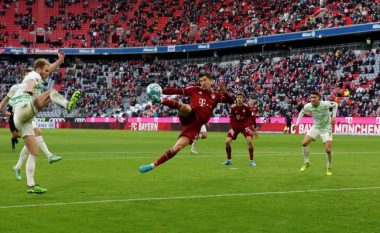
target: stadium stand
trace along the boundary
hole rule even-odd
[[[315,29],[330,28],[372,22],[378,22],[380,18],[380,0],[371,0],[355,1],[349,0],[339,1],[307,0],[298,1],[294,0],[290,1],[280,0],[256,1],[243,0],[239,1],[228,0],[224,1],[208,0],[176,0],[152,1],[130,0],[123,1],[107,0],[101,2],[82,0],[60,1],[55,0],[37,1],[31,0],[25,1],[5,0],[0,11],[0,47],[15,46],[44,48],[55,47],[124,47],[156,45],[169,45],[211,42],[309,30]]]
[[[338,116],[380,116],[380,48],[369,50],[353,50],[337,49],[331,52],[306,53],[284,57],[256,56],[243,56],[238,60],[202,64],[193,62],[180,62],[170,63],[166,60],[147,62],[141,59],[135,60],[116,60],[102,59],[81,61],[77,59],[74,67],[62,68],[58,72],[53,73],[47,87],[55,87],[69,96],[75,89],[81,89],[83,94],[80,107],[70,115],[78,117],[108,116],[173,116],[177,113],[163,107],[159,108],[151,105],[145,94],[145,88],[149,83],[156,82],[163,87],[183,87],[196,83],[197,74],[202,70],[210,71],[215,78],[216,83],[224,82],[230,92],[244,91],[246,95],[255,99],[260,110],[260,116],[266,117],[273,116],[284,116],[289,112],[296,116],[299,109],[307,100],[309,92],[313,90],[320,90],[325,100],[334,100],[340,104]],[[18,78],[19,70],[28,65],[27,61],[1,60],[0,65],[0,75],[4,77],[1,91],[3,95]],[[56,117],[62,114],[59,108],[54,106],[39,114],[44,117]],[[214,112],[215,116],[228,116],[228,106],[220,105]]]

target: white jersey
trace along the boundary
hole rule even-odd
[[[37,72],[33,71],[29,73],[28,74],[24,79],[22,83],[26,83],[30,80],[32,80],[36,82],[36,84],[33,89],[33,96],[36,96],[42,93],[42,92],[44,81],[41,76]]]
[[[42,92],[43,82],[44,82],[42,78],[37,72],[33,71],[32,71],[25,77],[22,83],[12,86],[10,90],[7,95],[10,99],[9,101],[9,105],[14,108],[18,103],[23,102],[29,102],[32,100],[32,96],[25,92],[27,88],[29,79],[30,80],[32,80],[36,83],[33,89],[33,97],[34,97],[38,95]]]
[[[299,114],[296,125],[297,123],[298,125],[300,121],[305,113],[309,114],[313,117],[314,121],[313,127],[317,129],[330,129],[332,128],[331,119],[330,108],[333,108],[332,116],[335,117],[336,115],[337,109],[337,105],[335,102],[327,101],[320,101],[320,102],[319,106],[315,107],[310,103],[307,103]]]

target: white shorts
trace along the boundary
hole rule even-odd
[[[37,126],[35,119],[33,119],[32,124],[33,129],[38,128],[38,124]]]
[[[200,128],[200,133],[207,133],[207,130],[205,125],[202,125],[201,130]]]
[[[36,135],[34,134],[34,130],[33,121],[36,114],[37,114],[31,102],[20,102],[15,106],[14,111],[14,121],[16,128],[20,131],[23,138],[27,137],[25,136]]]
[[[332,141],[332,129],[325,129],[319,130],[321,129],[317,129],[314,127],[312,127],[307,133],[306,135],[314,139],[315,139],[319,136],[320,136],[324,144],[327,141]]]

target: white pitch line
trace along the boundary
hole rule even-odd
[[[355,188],[348,188],[326,189],[318,189],[304,190],[282,191],[263,192],[249,193],[239,193],[219,194],[199,195],[181,196],[161,197],[139,198],[120,199],[110,200],[87,201],[69,202],[48,203],[42,204],[13,205],[7,206],[0,206],[0,209],[13,209],[17,208],[40,207],[60,206],[69,205],[73,205],[96,204],[105,203],[128,202],[133,202],[156,201],[174,200],[195,199],[215,198],[232,197],[247,196],[270,195],[290,194],[301,193],[308,193],[331,192],[353,191],[368,190],[375,190],[380,189],[380,187],[359,187]]]
[[[63,158],[68,161],[75,160],[107,160],[130,159],[140,159],[157,158],[159,155],[159,153],[155,153],[149,152],[151,153],[133,152],[111,152],[113,153],[107,152],[80,152],[76,153],[55,153],[61,155],[75,155],[110,154],[122,154],[126,155],[122,157],[118,156],[94,157],[79,157]],[[204,153],[208,155],[200,155],[194,156],[189,153],[187,155],[185,151],[175,157],[182,158],[197,158],[201,159],[202,158],[219,158],[224,156],[219,153]],[[259,152],[255,155],[273,155],[277,156],[284,155],[286,156],[291,155],[297,155],[300,153],[296,152]],[[350,154],[380,154],[380,152],[334,152],[334,155],[338,155],[343,154],[343,155]],[[14,162],[16,160],[12,160],[6,159],[8,160],[0,160],[0,163]],[[149,154],[149,156],[128,156],[135,154]],[[325,155],[325,153],[310,153],[310,155]],[[245,157],[247,156],[242,154],[238,154],[233,157]],[[46,157],[43,155],[38,156],[43,159]],[[3,154],[6,155],[15,155],[13,154]]]

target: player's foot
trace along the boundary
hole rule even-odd
[[[48,163],[51,164],[55,162],[57,162],[61,160],[63,158],[59,156],[53,154],[52,156],[48,158]]]
[[[162,103],[161,102],[160,96],[156,95],[151,95],[150,98],[152,102],[152,104]]]
[[[12,152],[16,151],[15,150],[15,147],[13,145],[12,147]]]
[[[326,174],[328,176],[334,175],[333,174],[332,168],[328,168]]]
[[[230,160],[226,160],[226,161],[221,164],[223,165],[232,165],[232,161]]]
[[[300,169],[300,172],[304,172],[309,166],[310,168],[310,163],[304,163]]]
[[[68,112],[71,112],[75,107],[80,97],[80,93],[79,91],[75,91],[71,97],[70,101],[68,102],[67,107]]]
[[[249,164],[251,167],[255,167],[256,165],[256,164],[252,159]]]
[[[197,150],[195,148],[191,148],[191,153],[194,154],[198,154]]]
[[[139,167],[139,171],[142,173],[145,173],[152,170],[154,167],[150,164],[146,165],[143,165]]]
[[[17,169],[15,165],[12,169],[13,170],[15,174],[16,180],[20,181],[22,179],[20,169]]]
[[[46,193],[47,189],[45,188],[43,188],[36,184],[37,185],[31,186],[33,187],[28,186],[27,189],[27,193],[31,194],[36,193],[34,194],[39,194]]]

